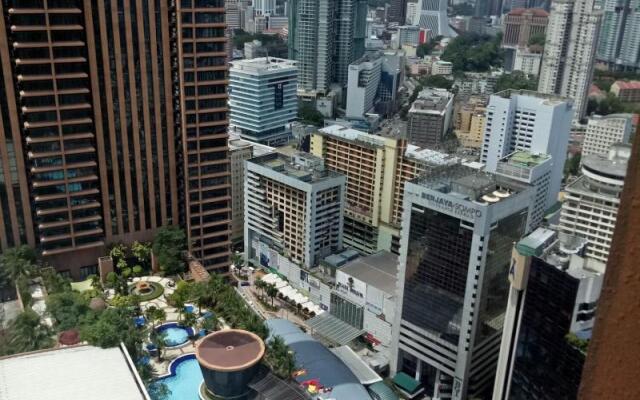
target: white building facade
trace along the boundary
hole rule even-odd
[[[347,95],[346,117],[358,119],[363,117],[364,114],[369,112],[373,109],[377,95],[380,83],[382,70],[382,53],[373,53],[364,56],[349,66],[348,76]]]
[[[551,178],[546,204],[547,209],[556,203],[558,194],[560,192],[570,133],[573,112],[572,101],[553,95],[548,95],[527,91],[513,91],[507,90],[491,96],[486,113],[486,120],[481,157],[481,162],[486,165],[486,170],[490,172],[496,172],[499,161],[509,154],[518,151],[526,151],[536,154],[546,154],[550,156],[552,165]]]
[[[593,154],[600,155],[607,155],[611,146],[616,143],[629,143],[632,127],[632,114],[612,114],[604,116],[595,115],[589,118],[582,148],[582,157]]]

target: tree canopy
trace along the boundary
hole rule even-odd
[[[159,229],[154,238],[152,248],[153,252],[156,256],[161,269],[167,274],[175,274],[184,271],[185,264],[182,257],[182,253],[186,248],[187,241],[186,236],[183,230],[176,226],[167,226]]]
[[[493,66],[501,66],[503,61],[503,54],[500,46],[502,35],[500,34],[493,37],[486,35],[482,35],[471,33],[465,33],[452,40],[445,49],[441,59],[453,63],[453,71],[476,72],[486,72]]]
[[[316,110],[312,105],[305,104],[298,108],[298,117],[301,121],[301,122],[320,127],[324,125],[324,118],[323,114]]]
[[[513,89],[517,90],[522,89],[535,91],[537,88],[537,79],[533,78],[529,78],[524,72],[520,71],[514,71],[510,74],[504,74],[499,77],[496,83],[495,91],[498,92],[508,89]]]

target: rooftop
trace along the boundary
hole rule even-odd
[[[584,157],[581,160],[583,168],[590,172],[618,179],[624,179],[626,173],[631,150],[631,145],[617,144],[612,146],[607,156],[596,154],[591,154]]]
[[[551,105],[555,105],[563,103],[572,103],[572,101],[568,98],[553,94],[542,93],[530,90],[520,89],[507,89],[500,92],[495,93],[491,96],[497,96],[502,97],[508,99],[514,96],[519,96],[534,97],[543,100],[547,102]]]
[[[551,156],[541,153],[533,153],[526,151],[517,151],[510,154],[502,159],[501,162],[505,162],[511,165],[526,167],[532,167],[540,165],[549,160]]]
[[[396,278],[398,270],[398,256],[392,253],[385,251],[381,251],[372,255],[361,257],[349,262],[339,270],[358,279],[389,294],[395,294],[395,290]]]
[[[339,125],[332,125],[330,126],[319,129],[320,133],[351,141],[356,142],[360,142],[368,145],[377,146],[384,146],[385,142],[384,138],[380,136],[370,134],[350,128]]]
[[[426,88],[419,92],[417,99],[413,103],[409,112],[411,113],[420,112],[418,113],[429,112],[431,113],[436,112],[441,114],[445,112],[448,106],[453,100],[453,94],[445,89],[437,88]]]
[[[238,71],[253,73],[260,73],[284,71],[290,70],[293,71],[297,71],[296,61],[272,57],[261,57],[263,58],[244,59],[242,60],[232,61],[230,70],[231,72]]]
[[[411,182],[439,192],[453,195],[464,200],[494,203],[526,189],[528,186],[507,178],[460,164],[450,166],[436,167]]]
[[[265,344],[258,336],[251,332],[237,329],[225,329],[210,334],[203,339],[196,347],[196,357],[200,365],[215,371],[227,371],[229,372],[241,370],[251,367],[260,361],[264,355],[265,349]]]
[[[404,156],[433,165],[451,165],[455,164],[459,162],[458,158],[449,154],[434,150],[426,148],[422,148],[408,143]]]
[[[640,90],[640,81],[625,81],[619,80],[615,82],[612,84],[617,86],[621,89],[633,89]]]
[[[105,349],[89,346],[75,346],[15,355],[0,359],[0,399],[5,400],[19,400],[36,399],[59,400],[81,399],[102,400],[149,400],[149,396],[140,379],[126,351],[119,347]]]
[[[515,8],[508,13],[508,15],[513,16],[518,16],[526,14],[531,14],[538,17],[548,17],[549,13],[543,9],[537,8]]]
[[[291,155],[283,154],[279,152],[265,154],[248,160],[249,163],[263,166],[286,176],[305,182],[318,182],[323,180],[337,177],[343,175],[324,169],[324,161],[320,158],[308,153],[300,152],[295,152]]]

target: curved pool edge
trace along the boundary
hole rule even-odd
[[[174,359],[169,363],[168,368],[168,372],[162,375],[158,375],[154,380],[159,380],[175,376],[177,368],[182,362],[187,361],[191,359],[196,359],[195,353],[186,353],[179,356]]]
[[[155,330],[159,333],[169,328],[181,328],[187,331],[188,336],[192,336],[196,333],[193,328],[182,325],[177,321],[167,321],[162,324],[156,327]],[[165,349],[170,350],[174,349],[178,349],[185,346],[191,342],[188,338],[185,342],[172,346],[166,346]]]

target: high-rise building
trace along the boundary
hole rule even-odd
[[[93,1],[5,1],[0,6],[0,93],[0,153],[3,181],[7,182],[0,205],[4,228],[0,233],[0,247],[5,248],[24,243],[37,248],[45,258],[60,270],[78,279],[94,273],[97,257],[104,255],[105,246],[112,243],[151,239],[155,230],[163,225],[178,224],[186,228],[192,253],[210,269],[226,273],[229,262],[229,173],[227,151],[226,67],[224,5],[222,1],[207,2],[206,9],[196,0],[194,9],[184,1],[172,8],[165,2],[133,3],[102,0]],[[181,61],[171,48],[180,48]]]
[[[335,68],[333,81],[339,84],[341,87],[346,88],[348,79],[349,65],[356,60],[363,56],[365,48],[364,43],[366,36],[366,19],[368,8],[368,4],[366,0],[336,0],[337,4],[335,31],[331,39],[335,44]]]
[[[513,65],[512,70],[515,71],[521,71],[528,75],[537,76],[539,75],[542,59],[542,53],[537,50],[541,49],[537,46],[532,46],[531,49],[524,48],[520,48],[515,50]]]
[[[275,146],[286,143],[291,137],[291,123],[297,119],[297,67],[294,61],[270,57],[265,57],[231,62],[230,75],[229,105],[230,111],[230,126],[241,138],[263,144]]]
[[[459,110],[455,112],[454,123],[454,131],[456,136],[462,147],[478,149],[482,147],[485,128],[486,116],[486,103],[483,101],[470,102],[461,106]]]
[[[369,53],[353,63],[349,67],[349,76],[347,90],[346,117],[360,119],[366,113],[372,111],[376,99],[381,78],[382,66],[382,53]]]
[[[530,230],[540,225],[549,207],[548,201],[553,168],[553,163],[551,157],[545,154],[535,154],[525,151],[517,151],[500,160],[496,169],[496,173],[503,176],[531,185],[534,191],[533,204],[530,220]]]
[[[634,69],[640,68],[640,1],[636,0],[603,0],[602,8],[603,14],[602,28],[599,37],[596,57],[599,61],[607,63],[611,68]]]
[[[231,240],[234,246],[243,242],[244,228],[244,165],[246,161],[253,157],[253,147],[252,143],[239,139],[229,140],[229,150],[231,165],[231,208],[232,212],[231,227]]]
[[[289,48],[289,59],[297,61],[299,89],[311,93],[327,94],[329,90],[333,75],[333,65],[332,58],[335,50],[334,43],[336,0],[323,1],[313,0],[292,0],[288,2],[289,32],[288,44]]]
[[[225,7],[226,19],[227,27],[232,30],[239,29],[242,27],[241,22],[240,1],[236,0],[225,0],[224,5],[225,3]]]
[[[420,7],[419,9],[420,3],[417,1],[410,1],[406,3],[405,17],[403,21],[397,21],[403,25],[405,24],[410,25],[417,25],[419,19],[420,11]]]
[[[551,156],[552,169],[546,206],[548,209],[557,202],[557,197],[560,192],[573,114],[572,101],[553,95],[547,95],[529,91],[507,90],[490,96],[490,101],[487,107],[485,131],[481,157],[481,161],[486,164],[486,170],[490,172],[496,172],[499,161],[509,154],[518,151],[527,151],[533,154],[546,154]]]
[[[274,257],[282,256],[306,268],[312,268],[321,259],[342,248],[343,206],[345,191],[345,176],[325,169],[322,159],[306,153],[296,153],[289,155],[274,152],[251,159],[246,164],[245,189],[245,253],[247,259],[268,268]]]
[[[629,143],[632,127],[633,114],[610,114],[605,116],[595,115],[589,117],[582,147],[582,157],[593,154],[605,156],[609,153],[611,146],[617,143]]]
[[[575,113],[573,121],[577,122],[583,118],[586,113],[588,92],[592,81],[595,61],[595,53],[601,20],[601,14],[594,10],[594,0],[554,0],[551,5],[544,52],[539,80],[538,91],[543,93],[556,94],[573,99]]]
[[[456,34],[449,25],[449,21],[447,12],[448,8],[448,0],[419,0],[420,8],[419,27],[430,30],[431,38],[434,38],[438,36],[451,37],[456,36]]]
[[[424,171],[439,165],[451,165],[460,161],[456,158],[433,150],[419,148],[398,137],[385,137],[366,133],[336,125],[320,129],[311,136],[311,153],[324,159],[326,168],[343,174],[347,177],[345,203],[344,244],[364,254],[373,254],[380,249],[398,253],[404,183],[414,178]]]
[[[586,353],[584,346],[591,335],[602,286],[605,264],[584,256],[587,241],[579,237],[561,234],[549,229],[539,228],[517,243],[513,251],[512,266],[509,274],[510,290],[500,354],[493,395],[493,400],[522,399],[549,400],[576,398]]]
[[[532,37],[541,36],[545,36],[549,17],[549,13],[541,9],[530,9],[516,8],[505,15],[503,19],[504,33],[502,42],[502,46],[508,48],[528,47]]]
[[[408,113],[407,134],[409,142],[417,146],[422,147],[437,148],[443,141],[451,126],[451,118],[453,110],[453,104],[454,94],[445,89],[437,88],[426,88],[419,93],[416,99],[413,103]]]
[[[388,22],[394,22],[400,24],[405,24],[406,14],[407,0],[391,0],[388,15]]]
[[[623,187],[631,149],[629,145],[614,145],[607,156],[591,155],[582,158],[582,176],[564,188],[566,193],[561,212],[559,228],[560,232],[585,238],[590,242],[586,252],[587,256],[606,263],[608,259],[611,243],[616,222],[620,198]]]
[[[526,232],[531,205],[532,190],[526,185],[498,176],[461,165],[437,168],[405,185],[404,208],[398,282],[398,297],[393,339],[396,353],[391,360],[392,373],[403,372],[412,376],[424,386],[426,395],[436,398],[466,399],[483,397],[493,385],[509,291],[507,277],[511,259],[512,243],[520,239]]]

